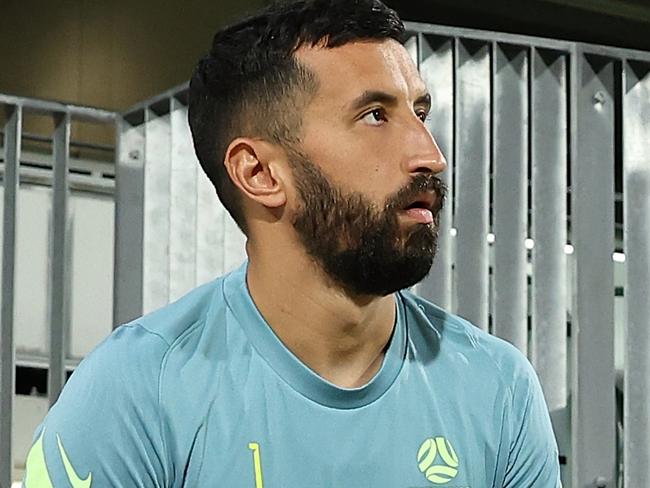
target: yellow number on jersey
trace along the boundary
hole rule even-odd
[[[263,488],[263,483],[261,461],[260,452],[260,448],[259,444],[255,442],[252,442],[247,445],[253,452],[253,459],[255,475],[255,488]]]

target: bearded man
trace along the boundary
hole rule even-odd
[[[120,327],[82,362],[37,432],[27,465],[26,488],[76,487],[360,488],[452,487],[546,488],[560,486],[557,446],[538,380],[528,361],[513,347],[405,290],[427,276],[435,256],[439,213],[446,193],[439,176],[447,164],[425,124],[432,100],[404,45],[404,27],[397,14],[377,0],[306,0],[269,8],[216,34],[211,50],[197,65],[190,84],[189,118],[198,159],[223,203],[247,237],[247,260],[239,269],[197,289],[171,305]]]

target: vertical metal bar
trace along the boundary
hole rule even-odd
[[[576,122],[574,143],[571,235],[575,250],[576,267],[575,288],[573,355],[572,439],[573,466],[572,487],[604,486],[614,487],[616,467],[615,442],[615,394],[613,304],[614,298],[613,263],[612,256],[614,244],[614,116],[616,63],[611,59],[583,53],[577,48],[572,89],[573,114]]]
[[[532,90],[531,94],[532,118],[531,123],[532,155],[532,206],[531,235],[534,241],[532,256],[532,327],[531,358],[539,376],[550,411],[566,407],[567,402],[567,258],[565,253],[567,208],[567,137],[568,131],[566,69],[566,54],[553,51],[534,49],[532,57]]]
[[[145,114],[144,214],[143,231],[143,313],[150,312],[169,303],[169,266],[171,155],[171,131],[169,114],[160,117],[150,109],[146,109]]]
[[[493,333],[510,342],[526,355],[528,346],[527,313],[527,269],[525,241],[527,233],[528,139],[528,63],[527,48],[496,43],[493,59],[494,119],[493,159],[494,163],[493,230],[495,235],[494,250]]]
[[[568,156],[567,53],[533,48],[531,59],[531,207],[531,236],[534,242],[532,253],[531,314],[531,326],[530,357],[539,377],[554,426],[560,454],[567,459],[567,464],[563,466],[563,480],[568,481],[571,462],[570,410],[568,406],[567,381],[568,377],[567,310],[568,285],[567,278],[567,257],[565,250],[567,239],[567,178]]]
[[[53,151],[52,228],[50,272],[49,307],[49,360],[48,383],[48,398],[51,406],[55,403],[65,382],[66,333],[69,329],[69,309],[70,287],[68,266],[69,262],[68,201],[69,193],[68,182],[69,152],[71,121],[69,113],[56,113],[54,117],[55,127],[53,141]]]
[[[3,181],[4,191],[2,267],[2,281],[0,323],[0,487],[10,487],[13,465],[12,433],[15,384],[14,310],[15,258],[17,203],[22,122],[22,108],[18,106],[8,106],[6,123],[4,129],[4,170]]]
[[[438,235],[438,250],[430,273],[418,286],[418,294],[434,302],[443,308],[450,309],[452,305],[452,269],[453,255],[451,232],[452,220],[452,205],[454,156],[453,152],[454,122],[453,116],[454,98],[454,39],[425,36],[420,34],[419,66],[421,75],[431,96],[432,106],[427,126],[438,144],[448,163],[447,171],[440,177],[448,185],[448,196],[446,204],[440,215],[440,225]]]
[[[174,97],[171,102],[171,147],[172,151],[170,197],[171,201],[170,216],[170,237],[169,248],[170,270],[170,285],[169,296],[172,301],[178,298],[193,288],[196,283],[196,241],[197,227],[196,214],[197,176],[200,169],[196,161],[189,125],[187,121],[187,107]]]
[[[488,324],[488,251],[487,238],[489,218],[490,113],[490,47],[488,43],[470,40],[457,40],[457,108],[456,113],[457,127],[456,147],[457,161],[455,175],[456,179],[455,224],[457,231],[456,243],[455,286],[458,313],[486,331]]]
[[[630,63],[625,66],[625,87],[623,112],[624,176],[624,234],[627,275],[624,289],[627,311],[624,387],[624,486],[629,487],[650,486],[650,240],[650,63]]]
[[[144,188],[144,168],[145,152],[143,120],[134,121],[135,126],[121,117],[118,121],[118,143],[116,168],[115,209],[115,238],[114,311],[113,315],[114,327],[129,321],[142,314],[143,284],[143,254]]]
[[[197,202],[196,255],[196,286],[205,283],[224,273],[225,245],[225,220],[227,216],[227,212],[221,203],[211,182],[205,174],[199,169],[197,185]],[[197,168],[200,163],[196,162]]]

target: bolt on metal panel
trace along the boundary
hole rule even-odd
[[[494,43],[492,79],[494,95],[492,107],[493,127],[493,164],[494,170],[493,189],[493,232],[495,236],[493,275],[493,333],[510,342],[526,355],[528,347],[527,310],[527,251],[524,244],[527,234],[528,141],[528,51],[525,47]]]
[[[456,124],[455,152],[456,156],[455,179],[454,225],[457,230],[455,273],[455,295],[457,299],[456,312],[484,330],[488,329],[488,255],[487,240],[489,216],[490,114],[490,44],[480,41],[458,39],[456,45]]]
[[[169,281],[170,285],[169,294],[170,301],[174,301],[193,288],[196,283],[196,236],[197,176],[200,168],[194,152],[192,140],[187,118],[187,107],[174,97],[171,103],[171,147],[172,155],[171,159],[170,212],[170,225],[171,231],[169,239],[170,276]]]
[[[133,126],[126,120],[121,120],[118,125],[119,137],[116,171],[115,244],[114,308],[113,319],[115,327],[134,319],[142,314],[143,296],[143,232],[144,210],[144,183],[145,139],[144,128],[139,121]]]
[[[431,111],[426,124],[447,161],[447,169],[440,177],[448,187],[447,201],[440,215],[438,238],[438,250],[430,273],[418,286],[418,294],[447,309],[452,308],[452,274],[453,252],[451,232],[452,224],[453,161],[454,117],[454,39],[420,34],[419,51],[419,67],[421,75],[431,96]]]
[[[572,401],[573,463],[572,486],[579,487],[600,485],[613,487],[616,477],[615,428],[615,398],[613,304],[614,283],[612,254],[614,246],[614,166],[616,78],[620,73],[616,61],[610,58],[586,54],[579,50],[574,57],[573,112],[575,116],[575,150],[572,169],[572,240],[575,248],[576,270],[575,282],[576,286],[574,314]]]
[[[650,487],[650,239],[650,63],[626,62],[624,73],[623,114],[624,226],[624,238],[627,273],[625,287],[627,309],[624,390],[624,483],[626,487]]]
[[[531,319],[532,323],[531,360],[538,373],[549,409],[553,411],[567,406],[567,257],[564,250],[567,240],[567,166],[568,162],[567,63],[567,53],[538,49],[532,51],[531,82],[531,196],[531,236],[534,242],[532,253]]]
[[[50,281],[49,293],[50,297],[49,316],[49,351],[48,396],[50,406],[55,403],[65,383],[66,375],[65,369],[66,345],[66,335],[70,328],[70,246],[71,242],[70,227],[70,218],[68,208],[69,194],[68,177],[71,122],[69,113],[54,114],[53,161],[52,216],[51,240]]]
[[[2,284],[0,311],[0,486],[10,486],[13,465],[12,435],[15,382],[14,312],[15,257],[17,200],[19,177],[20,146],[22,127],[22,107],[18,105],[6,105],[2,107],[7,111],[7,119],[4,128],[4,169],[3,182],[4,192],[3,213]]]
[[[171,165],[171,123],[169,113],[159,116],[148,107],[145,111],[145,123],[144,127],[145,141],[144,187],[143,256],[143,278],[142,305],[143,313],[147,313],[168,304],[170,287],[169,281],[170,213]]]

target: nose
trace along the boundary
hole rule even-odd
[[[443,172],[447,166],[447,162],[443,154],[431,133],[418,118],[416,122],[411,125],[406,141],[406,148],[408,156],[406,160],[408,174],[427,173],[437,174]]]

